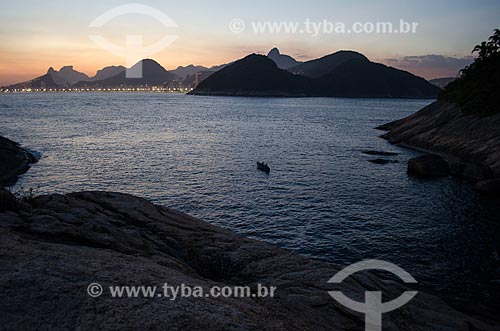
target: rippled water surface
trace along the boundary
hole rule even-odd
[[[368,258],[380,258],[400,265],[414,275],[420,283],[429,288],[446,292],[464,290],[479,298],[491,296],[500,276],[498,252],[499,230],[498,201],[479,197],[468,183],[451,178],[430,181],[411,178],[406,175],[406,160],[418,153],[393,146],[379,138],[375,126],[403,117],[428,104],[431,100],[336,99],[318,98],[295,99],[208,97],[148,93],[140,94],[0,94],[0,133],[34,150],[42,152],[43,157],[19,182],[25,189],[33,187],[37,194],[86,190],[112,190],[143,196],[155,202],[187,212],[211,223],[311,256],[338,263],[345,264]],[[400,162],[378,166],[367,161],[373,157],[360,153],[367,149],[395,151],[400,155],[391,158]],[[268,175],[257,170],[255,164],[258,159],[268,162],[272,170]]]

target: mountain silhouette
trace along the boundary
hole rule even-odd
[[[349,51],[343,51],[322,58],[315,61],[310,61],[300,65],[305,70],[313,77],[297,74],[278,68],[276,64],[266,56],[253,54],[239,60],[219,71],[214,73],[199,84],[190,94],[211,95],[277,96],[306,96],[329,97],[370,97],[393,98],[435,98],[441,90],[425,80],[410,73],[380,64],[371,62],[362,54]],[[327,72],[320,75],[323,70]]]
[[[90,80],[89,79],[89,77],[84,73],[74,70],[73,66],[65,66],[60,69],[58,73],[60,77],[61,77],[70,85],[71,85],[80,81]]]
[[[306,95],[306,82],[309,78],[295,75],[285,70],[279,69],[276,63],[264,55],[251,54],[237,61],[214,73],[200,83],[196,89],[190,93],[195,94],[222,95],[254,95],[277,96],[300,95]]]
[[[34,89],[41,89],[48,88],[46,89],[55,88],[59,88],[60,86],[59,84],[55,83],[51,73],[54,69],[50,67],[47,73],[34,79],[27,81],[11,85],[6,87],[8,89],[25,89],[29,88]]]
[[[123,70],[117,74],[111,77],[105,79],[88,82],[81,81],[73,86],[76,87],[108,87],[131,86],[160,86],[176,80],[178,78],[176,75],[169,72],[157,62],[151,59],[145,59],[140,61],[130,68],[128,70],[135,73],[142,70],[142,78],[131,78],[127,77],[127,70]]]
[[[341,51],[296,65],[284,70],[278,66],[286,67],[296,61],[287,55],[281,54],[277,48],[273,48],[267,56],[252,54],[234,62],[209,68],[191,65],[184,67],[180,66],[172,71],[168,71],[157,62],[151,59],[143,59],[127,70],[121,66],[109,66],[97,71],[96,75],[90,78],[85,74],[77,71],[71,66],[66,66],[57,71],[50,67],[46,74],[32,80],[6,87],[7,89],[46,88],[62,88],[66,87],[85,88],[101,88],[149,86],[165,86],[173,82],[177,86],[194,87],[201,79],[201,82],[190,94],[220,95],[293,96],[358,97],[435,98],[441,90],[424,79],[408,72],[369,61],[363,54],[353,51]],[[127,72],[136,72],[141,67],[143,75],[139,78],[127,78]]]
[[[319,91],[321,96],[336,97],[365,97],[388,98],[431,98],[435,97],[439,94],[440,89],[422,78],[405,71],[386,66],[382,64],[372,62],[362,59],[352,59],[338,66],[331,72],[317,79],[317,91]]]
[[[47,73],[51,76],[55,84],[62,86],[68,86],[80,81],[86,81],[90,78],[84,73],[74,70],[73,66],[63,66],[59,71],[55,70],[51,67],[49,68]]]
[[[94,76],[89,79],[92,81],[96,81],[106,79],[114,76],[122,72],[126,69],[124,66],[107,66],[97,71],[95,76]]]
[[[319,77],[328,73],[335,69],[338,66],[350,60],[355,59],[369,61],[363,54],[353,51],[348,51],[342,50],[325,56],[320,58],[308,61],[295,66],[288,69],[291,73],[299,74],[314,78]]]
[[[298,65],[302,62],[297,61],[289,55],[281,54],[278,48],[274,47],[275,48],[271,49],[267,55],[267,57],[274,61],[280,69],[287,69]]]
[[[179,66],[175,69],[170,71],[172,73],[180,77],[181,78],[185,78],[196,73],[204,71],[208,71],[210,70],[206,67],[202,66],[196,66],[192,64],[184,67],[183,66]]]

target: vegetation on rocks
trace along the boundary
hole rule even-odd
[[[496,113],[500,113],[500,86],[500,29],[495,29],[494,34],[490,37],[488,42],[484,41],[480,44],[475,46],[472,53],[477,53],[477,57],[471,65],[461,70],[459,78],[447,85],[444,91],[440,94],[440,99],[450,101],[459,105],[464,113],[469,114],[490,115]]]

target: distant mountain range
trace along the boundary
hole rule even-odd
[[[321,58],[302,63],[284,70],[268,57],[262,55],[252,54],[231,64],[210,76],[200,83],[190,94],[201,95],[229,95],[252,96],[311,96],[334,97],[371,97],[402,98],[435,98],[441,89],[431,84],[424,79],[407,72],[369,61],[364,55],[351,51],[340,51]]]
[[[73,66],[64,66],[58,71],[50,67],[46,74],[29,81],[23,82],[5,87],[9,89],[34,88],[59,88],[68,86],[72,86],[80,82],[91,82],[103,80],[125,71],[126,68],[122,66],[109,66],[97,71],[95,76],[91,77],[88,76],[84,73],[74,70]]]
[[[457,79],[457,77],[445,77],[441,78],[438,78],[429,80],[429,84],[430,83],[443,89],[444,88],[451,82]]]
[[[151,59],[145,59],[140,61],[130,68],[130,72],[137,72],[138,70],[142,70],[142,78],[127,78],[127,70],[122,70],[117,74],[108,78],[90,81],[80,81],[72,86],[74,87],[95,88],[101,87],[106,88],[124,86],[160,86],[176,80],[178,76],[168,71],[157,62]]]
[[[180,66],[175,69],[170,71],[172,73],[176,75],[180,78],[184,79],[188,77],[197,73],[206,72],[215,72],[219,70],[228,65],[229,64],[223,64],[221,65],[220,65],[209,67],[190,65],[184,67]]]
[[[180,66],[174,70],[168,71],[157,62],[151,59],[143,59],[133,66],[128,70],[135,71],[138,66],[142,66],[143,76],[141,79],[133,78],[126,78],[126,71],[128,69],[123,66],[109,66],[97,71],[95,76],[90,77],[84,73],[77,71],[71,66],[64,66],[58,71],[51,67],[48,70],[46,74],[28,81],[23,82],[4,87],[6,89],[23,89],[30,88],[35,89],[50,88],[54,89],[67,87],[76,88],[120,87],[123,86],[142,86],[146,85],[150,86],[165,85],[174,82],[178,85],[189,87],[196,81],[195,74],[201,74],[197,77],[201,80],[206,78],[215,72],[228,65],[226,64],[210,67],[189,65],[184,67]]]
[[[341,51],[313,60],[301,62],[286,54],[281,54],[278,48],[272,48],[266,56],[253,54],[234,62],[211,67],[189,65],[169,71],[152,59],[143,59],[129,69],[133,72],[142,66],[142,78],[127,78],[127,68],[120,66],[109,66],[97,71],[96,75],[92,77],[76,70],[71,66],[64,66],[57,71],[50,67],[46,74],[32,80],[6,87],[6,89],[17,89],[30,88],[34,89],[83,88],[106,88],[152,86],[173,86],[189,88],[195,88],[190,94],[217,95],[303,96],[349,97],[386,97],[419,98],[436,97],[440,89],[425,80],[410,73],[370,61],[362,54],[352,51]]]

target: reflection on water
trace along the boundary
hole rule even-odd
[[[465,290],[477,299],[494,294],[494,279],[500,279],[498,249],[499,221],[495,201],[479,197],[468,183],[450,178],[430,181],[410,178],[406,175],[406,161],[416,153],[393,146],[378,137],[375,126],[407,115],[428,104],[430,100],[288,99],[207,97],[161,94],[26,94],[0,96],[0,133],[43,153],[43,159],[22,178],[21,185],[34,188],[37,193],[65,192],[84,190],[113,190],[144,196],[156,202],[185,211],[207,221],[310,256],[345,264],[368,258],[380,258],[396,263],[412,273],[419,282],[430,288],[445,291]],[[371,157],[360,152],[366,149],[398,151],[397,163],[378,165],[368,162]],[[269,175],[256,170],[256,160],[268,162],[272,169]]]

